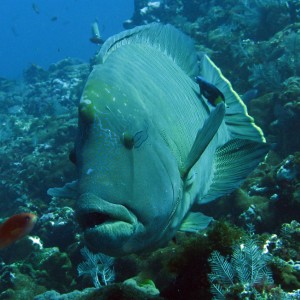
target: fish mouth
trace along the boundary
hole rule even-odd
[[[117,220],[115,219],[109,215],[105,214],[106,213],[99,212],[93,211],[95,212],[88,212],[83,214],[81,213],[77,216],[78,222],[82,229],[85,230],[91,228],[93,228],[99,225],[101,225],[107,222],[113,222]]]
[[[109,202],[91,193],[86,193],[79,196],[76,217],[79,224],[83,230],[85,240],[91,249],[110,255],[118,256],[124,254],[123,246],[138,232],[143,229],[143,225],[138,220],[136,216],[128,209],[123,205]]]
[[[127,223],[133,225],[137,223],[137,217],[123,205],[109,202],[93,194],[86,193],[80,196],[79,201],[79,205],[77,211],[77,219],[79,224],[82,228],[84,230],[90,229],[117,222],[122,222]]]
[[[79,224],[84,231],[104,225],[111,224],[115,222],[123,222],[134,225],[136,218],[133,217],[129,211],[127,213],[124,209],[120,215],[117,211],[114,213],[108,212],[104,212],[101,208],[100,210],[94,209],[89,209],[86,211],[80,211],[80,213],[77,213],[77,219]]]

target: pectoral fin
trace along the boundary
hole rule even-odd
[[[205,229],[210,223],[213,219],[212,217],[209,217],[199,212],[195,213],[194,212],[190,212],[184,220],[179,229],[180,231],[191,232],[197,232],[197,231]]]
[[[249,173],[253,171],[269,150],[269,145],[265,143],[262,143],[249,140],[238,139],[234,139],[229,141],[217,150],[214,157],[214,173],[210,187],[206,194],[199,199],[199,203],[203,204],[211,201],[225,194],[229,194],[243,182]]]
[[[47,190],[47,194],[50,196],[54,197],[63,198],[76,199],[77,197],[78,180],[67,183],[62,187],[50,188]]]
[[[181,178],[185,178],[188,173],[193,166],[198,160],[214,136],[218,130],[224,118],[225,112],[225,106],[224,102],[219,103],[209,116],[209,117],[205,122],[203,126],[198,132],[194,143],[189,153],[185,163],[181,171]]]

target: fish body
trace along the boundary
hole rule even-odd
[[[98,23],[96,20],[94,23],[93,21],[92,28],[92,37],[90,39],[91,42],[97,44],[103,44],[103,39],[101,37]]]
[[[225,102],[225,98],[222,92],[214,85],[206,81],[203,77],[199,76],[197,76],[196,79],[196,81],[198,84],[199,85],[201,94],[208,100],[208,102],[214,106],[215,106],[223,101],[224,102]]]
[[[37,220],[37,216],[31,213],[21,213],[16,215],[15,215],[6,220],[4,223],[0,224],[0,249],[2,249],[10,245],[16,241],[20,239],[29,233],[33,228]]]
[[[74,158],[78,171],[78,178],[77,218],[84,231],[85,241],[90,249],[114,256],[119,256],[153,249],[166,244],[180,227],[187,229],[202,221],[198,218],[189,214],[191,207],[196,203],[206,203],[234,190],[257,165],[268,151],[262,132],[248,115],[244,104],[212,61],[205,54],[199,62],[192,41],[170,25],[151,24],[123,32],[107,40],[102,47],[98,56],[98,61],[88,79],[79,104],[79,123]],[[223,101],[209,105],[199,93],[198,83],[194,81],[195,76],[201,76],[221,91],[226,100],[227,108]]]

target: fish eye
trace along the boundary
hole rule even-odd
[[[126,131],[122,133],[121,140],[122,144],[128,149],[129,149],[129,150],[133,148],[134,144],[134,137],[133,135]]]

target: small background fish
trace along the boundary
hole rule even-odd
[[[0,249],[2,249],[10,245],[21,238],[30,233],[34,226],[37,220],[37,216],[31,213],[22,213],[15,215],[6,220],[4,223],[0,224]]]

